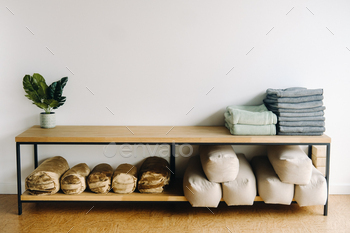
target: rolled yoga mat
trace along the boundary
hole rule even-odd
[[[170,180],[170,166],[168,162],[164,159],[160,157],[148,157],[143,163],[140,169],[139,176],[138,186],[138,190],[142,193],[159,193],[163,192],[163,187],[169,184]]]
[[[89,187],[91,191],[100,194],[105,194],[109,192],[111,188],[111,181],[113,173],[113,169],[109,164],[104,163],[96,165],[88,177],[87,182]]]
[[[61,187],[62,191],[66,194],[79,194],[83,192],[86,188],[86,179],[90,172],[90,168],[85,163],[81,163],[76,165],[64,173],[64,174],[61,178]]]
[[[134,165],[128,164],[120,164],[114,172],[112,182],[112,186],[113,190],[115,193],[126,194],[134,192],[135,189],[137,185],[137,169]]]
[[[47,195],[54,194],[58,192],[60,188],[60,177],[70,168],[67,162],[62,156],[56,156],[51,158],[47,159],[42,163],[26,178],[25,183],[25,189],[29,191],[30,194],[37,195]]]

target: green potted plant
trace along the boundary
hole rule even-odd
[[[38,73],[34,73],[33,76],[25,75],[23,79],[23,87],[27,95],[25,95],[29,100],[33,101],[33,105],[34,104],[45,111],[40,114],[40,126],[43,128],[54,128],[56,125],[55,114],[51,109],[56,109],[63,105],[66,101],[66,97],[62,95],[63,89],[68,81],[68,77],[63,77],[61,80],[54,82],[49,86],[46,83],[45,79]]]

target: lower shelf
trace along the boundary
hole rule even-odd
[[[163,201],[182,202],[186,202],[187,200],[183,193],[182,182],[175,182],[164,190],[164,192],[159,194],[148,194],[136,192],[129,194],[117,194],[112,191],[106,194],[98,194],[88,191],[82,193],[77,195],[69,195],[65,194],[61,191],[57,193],[52,195],[40,196],[32,195],[26,190],[21,196],[21,201],[147,201]],[[255,199],[255,201],[263,201],[258,195]]]

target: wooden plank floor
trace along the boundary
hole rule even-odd
[[[234,232],[294,232],[317,232],[346,233],[350,232],[350,195],[331,195],[329,202],[329,217],[323,217],[323,206],[299,207],[296,203],[290,206],[274,205],[269,205],[262,203],[256,203],[252,206],[240,207],[229,207],[222,201],[218,208],[192,208],[189,203],[184,202],[174,203],[163,202],[157,203],[143,203],[125,202],[103,203],[99,202],[85,203],[72,202],[48,203],[23,203],[23,215],[17,216],[17,195],[0,195],[0,232],[53,232],[57,233],[96,232],[100,233],[109,232],[223,232],[227,233]]]

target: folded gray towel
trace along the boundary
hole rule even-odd
[[[276,134],[280,135],[284,135],[295,136],[322,136],[323,134],[323,132],[316,133],[312,132],[304,133],[287,133],[279,132]]]
[[[278,108],[274,108],[267,105],[266,106],[268,109],[276,114],[284,112],[287,113],[287,112],[292,113],[298,113],[313,112],[322,111],[326,109],[325,106],[316,107],[314,108],[298,109],[294,109]]]
[[[263,101],[267,107],[267,108],[271,107],[272,108],[280,108],[295,109],[299,109],[312,108],[319,107],[323,105],[323,101],[314,101],[299,103],[275,103],[271,104],[266,102],[266,99],[263,100]]]
[[[278,120],[279,122],[288,121],[298,121],[296,122],[305,121],[325,121],[325,117],[321,116],[315,116],[313,117],[279,117]]]
[[[311,127],[307,126],[303,127],[297,127],[281,126],[277,126],[279,132],[290,133],[310,133],[314,132],[316,133],[320,133],[325,131],[325,127]]]
[[[303,126],[321,126],[321,127],[325,126],[325,122],[323,121],[280,121],[278,124],[278,125],[283,126],[292,126],[296,127]]]
[[[267,89],[266,93],[269,95],[279,97],[300,97],[304,96],[321,95],[323,94],[323,89],[309,89],[302,87],[291,87],[293,88],[281,89],[270,89],[272,88]]]
[[[277,97],[274,95],[267,95],[265,101],[268,103],[299,103],[312,101],[316,101],[323,100],[323,95],[317,95],[298,97]]]
[[[305,112],[297,113],[287,112],[283,112],[277,113],[278,116],[285,117],[305,117],[318,116],[322,116],[324,115],[324,111],[318,111],[316,112]]]

